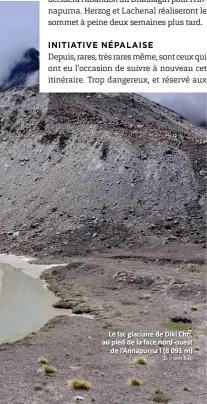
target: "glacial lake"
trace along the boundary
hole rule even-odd
[[[38,330],[51,319],[57,315],[71,315],[71,310],[55,309],[52,305],[58,300],[54,294],[48,290],[44,282],[39,279],[40,274],[47,268],[52,267],[48,265],[37,265],[34,260],[32,264],[28,262],[31,258],[27,257],[19,257],[12,255],[0,254],[0,343],[8,342],[12,342],[23,337],[27,334]]]

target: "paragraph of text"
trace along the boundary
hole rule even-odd
[[[207,88],[207,52],[204,38],[207,25],[207,0],[73,0],[67,1],[41,0],[40,24],[41,32],[40,55],[41,59],[40,80],[40,90],[46,92],[205,92]]]

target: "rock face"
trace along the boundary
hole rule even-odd
[[[43,251],[49,248],[51,252],[62,252],[71,253],[105,247],[137,244],[139,234],[173,237],[186,241],[204,242],[205,236],[205,215],[206,143],[205,130],[195,126],[174,113],[134,94],[41,94],[38,87],[13,89],[0,95],[0,160],[1,168],[0,185],[1,245],[8,249],[9,246],[30,245],[31,250]]]
[[[34,48],[28,48],[24,53],[20,61],[17,63],[15,65],[10,72],[8,76],[0,87],[0,92],[4,91],[10,88],[15,87],[23,86],[25,85],[27,81],[29,76],[34,73],[39,71],[39,51],[38,51]]]
[[[207,121],[202,121],[200,124],[200,125],[202,128],[206,128],[207,130]]]

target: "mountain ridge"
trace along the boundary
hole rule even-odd
[[[38,84],[39,80],[38,76],[40,63],[39,62],[39,51],[35,48],[31,47],[24,51],[19,61],[11,68],[3,82],[0,86],[0,92],[2,92],[12,88],[23,86],[31,86],[35,84]],[[197,120],[196,123],[199,127],[207,128],[207,122],[204,116],[200,123]],[[173,107],[170,108],[169,105],[165,106],[173,111]],[[164,106],[167,103],[163,101],[162,105]],[[184,118],[189,120],[189,111],[188,116]],[[196,120],[192,118],[190,121],[193,122]]]
[[[12,88],[23,86],[27,84],[27,80],[29,79],[30,75],[35,73],[39,71],[39,52],[37,49],[33,48],[28,48],[23,54],[20,59],[19,62],[15,63],[1,85],[0,86],[0,92],[2,92]]]

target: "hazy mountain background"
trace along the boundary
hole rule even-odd
[[[21,61],[26,50],[33,47],[39,50],[39,6],[38,2],[14,1],[1,1],[0,4],[0,86],[6,80],[15,64]]]

